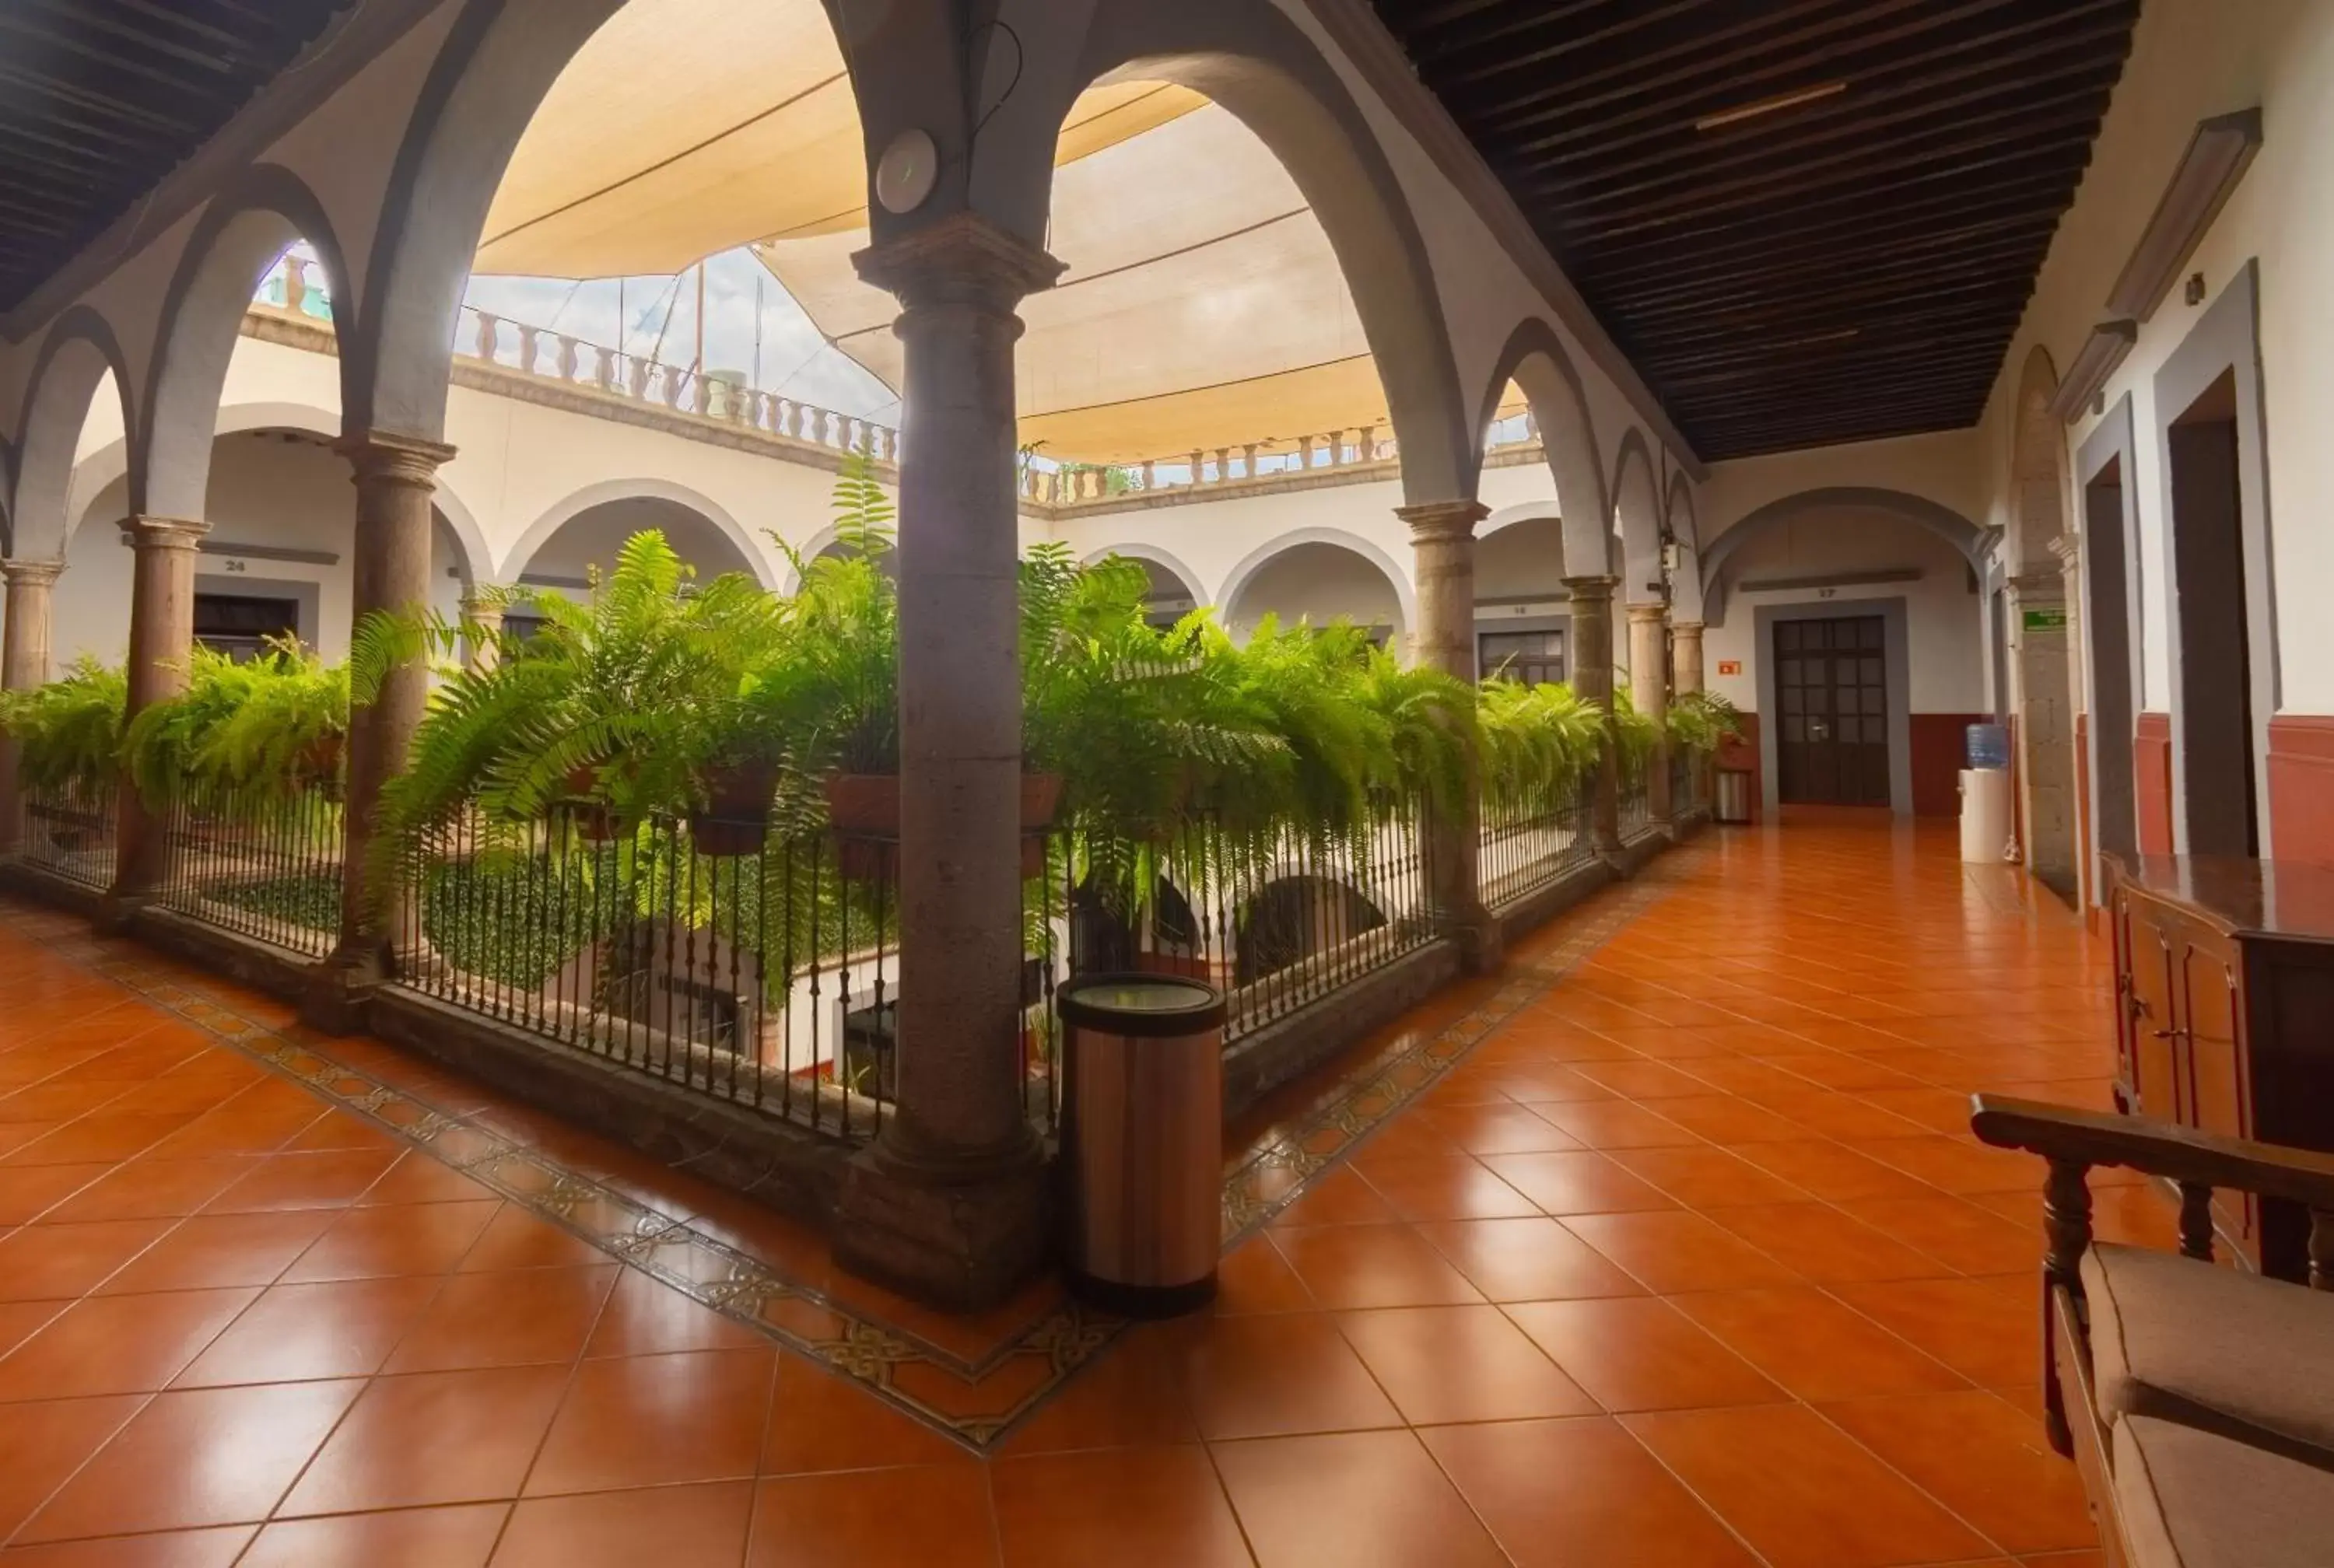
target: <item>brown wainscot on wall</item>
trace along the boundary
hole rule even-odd
[[[2134,747],[2136,812],[2139,850],[2145,854],[2168,854],[2173,851],[2172,740],[2170,715],[2158,712],[2141,712],[2136,716]]]
[[[1960,811],[1959,774],[1964,765],[1967,726],[1990,721],[1990,714],[1915,713],[1909,716],[1910,772],[1913,812],[1919,816],[1957,816]]]
[[[2334,866],[2334,716],[2279,715],[2270,722],[2268,763],[2273,852],[2279,861]]]

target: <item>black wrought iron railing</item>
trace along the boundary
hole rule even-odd
[[[1586,811],[1587,792],[1593,786],[1593,776],[1552,781],[1524,791],[1488,794],[1480,809],[1478,840],[1478,885],[1482,903],[1495,910],[1536,892],[1596,858]]]
[[[118,791],[114,781],[109,778],[53,790],[24,790],[17,839],[17,856],[21,862],[68,881],[101,890],[113,885],[116,870]]]
[[[759,822],[659,818],[618,829],[596,807],[580,806],[539,822],[512,825],[469,815],[441,830],[406,863],[390,921],[400,984],[429,997],[695,1092],[849,1138],[873,1134],[892,1098],[899,962],[895,894],[883,846],[834,843],[825,832],[775,833]]]
[[[311,957],[330,953],[340,930],[342,878],[342,817],[337,788],[314,787],[259,800],[201,789],[180,794],[159,809],[168,850],[156,895],[158,903],[188,917]]]
[[[854,1140],[875,1134],[894,1101],[900,969],[895,846],[884,841],[765,831],[760,823],[658,819],[620,829],[589,806],[524,825],[461,817],[406,859],[390,923],[400,985],[424,996],[698,1092]],[[1021,1058],[1031,1116],[1049,1126],[1058,1109],[1056,988],[1070,974],[1129,969],[1200,976],[1229,992],[1228,1039],[1238,1039],[1423,948],[1436,937],[1422,804],[1392,799],[1348,832],[1234,832],[1204,814],[1139,844],[1066,827],[1029,840],[1025,859]]]
[[[1649,781],[1652,770],[1658,763],[1654,753],[1635,754],[1624,750],[1618,758],[1618,826],[1621,838],[1626,842],[1650,830],[1652,824],[1649,794]]]
[[[1129,969],[1187,975],[1218,986],[1228,993],[1227,1040],[1236,1039],[1310,1004],[1423,947],[1436,936],[1423,803],[1414,798],[1381,800],[1365,824],[1335,832],[1296,827],[1234,832],[1214,814],[1194,814],[1168,834],[1137,844],[1071,831],[1057,834],[1049,856],[1048,918],[1060,921],[1070,974]]]

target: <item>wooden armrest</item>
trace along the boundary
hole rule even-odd
[[[2141,1118],[2086,1111],[2040,1101],[1980,1094],[1972,1097],[1972,1128],[1978,1140],[1992,1146],[2028,1150],[2056,1162],[2085,1166],[2123,1166],[2185,1185],[2241,1190],[2299,1203],[2315,1210],[2334,1211],[2334,1156],[2218,1135]]]

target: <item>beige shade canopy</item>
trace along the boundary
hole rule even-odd
[[[1058,143],[1048,249],[1068,265],[1060,284],[1025,302],[1017,376],[1022,439],[1061,461],[1125,463],[1387,425],[1386,400],[1334,250],[1301,194],[1272,153],[1230,113],[1181,87],[1138,81],[1094,88],[1075,103]],[[896,392],[902,381],[892,297],[859,281],[849,257],[868,244],[864,153],[854,102],[830,24],[816,0],[632,0],[570,63],[524,136],[490,212],[477,271],[575,278],[676,273],[709,255],[748,244],[825,335]]]

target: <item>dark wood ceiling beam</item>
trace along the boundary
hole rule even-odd
[[[1567,184],[1567,212],[1592,223],[1600,213],[1619,208],[1641,226],[1679,213],[1700,215],[1731,211],[1779,198],[1880,188],[1904,178],[1940,169],[1952,173],[1969,156],[2008,148],[2023,149],[2098,121],[2109,89],[2103,84],[2083,100],[2051,101],[2039,107],[2020,107],[1962,121],[1962,133],[1943,139],[1924,138],[1857,144],[1823,156],[1767,166],[1769,171],[1712,188],[1675,189],[1673,182],[1645,181],[1584,195]]]
[[[1917,149],[1879,149],[1857,172],[1857,185],[1843,189],[1839,181],[1814,174],[1779,174],[1755,190],[1742,190],[1691,203],[1669,201],[1652,213],[1638,212],[1625,220],[1601,226],[1600,234],[1615,236],[1654,229],[1678,230],[1682,224],[1708,225],[1722,222],[1728,215],[1799,197],[1820,202],[1867,200],[1889,185],[1901,188],[1931,180],[1965,182],[1972,168],[2030,158],[2034,139],[2055,140],[2059,131],[2086,122],[2078,113],[2070,111],[2044,122],[2025,122]]]
[[[2127,34],[2134,0],[2077,0],[2069,14],[2004,25],[1986,14],[1998,10],[2004,0],[1969,0],[1947,11],[1923,3],[1912,22],[1879,32],[1863,31],[1832,49],[1779,56],[1768,70],[1747,76],[1736,66],[1711,74],[1686,67],[1649,82],[1623,72],[1610,93],[1592,93],[1577,82],[1559,96],[1484,101],[1473,118],[1481,128],[1520,153],[1577,147],[1587,159],[1654,139],[1691,137],[1702,144],[1767,140],[1779,129],[1860,113],[1866,105],[1906,93],[1925,77],[1956,60],[1982,59],[2040,34],[2072,51],[2087,28],[2104,24]],[[1844,91],[1768,119],[1763,117],[1705,132],[1693,129],[1700,119],[1772,95],[1829,81],[1845,82]]]
[[[1982,193],[1943,187],[1924,188],[1916,197],[1875,211],[1871,203],[1813,216],[1782,215],[1758,223],[1737,220],[1674,245],[1647,244],[1618,245],[1596,252],[1594,270],[1601,275],[1650,284],[1655,280],[1779,275],[1787,279],[1812,262],[1853,256],[1867,246],[1883,255],[1896,247],[1941,238],[1963,230],[1985,233],[1988,226],[2010,222],[2054,226],[2058,213],[2040,210],[2040,204],[2063,194],[2063,181],[2053,168],[2018,178],[2005,178]]]
[[[1642,269],[1603,269],[1598,275],[1608,281],[1629,281],[1633,317],[1652,319],[1674,313],[1781,299],[1827,296],[1838,287],[1898,278],[1914,284],[1973,261],[1990,263],[2010,255],[2034,260],[2046,246],[2051,229],[2046,221],[2021,219],[1947,235],[1912,237],[1863,253],[1808,250],[1787,263],[1772,264],[1730,277],[1724,268],[1664,268],[1651,263]]]
[[[1636,157],[1620,158],[1621,147],[1572,151],[1561,159],[1535,158],[1528,143],[1509,167],[1534,177],[1563,166],[1584,165],[1574,188],[1583,196],[1601,187],[1630,184],[1626,177],[1652,169],[1674,179],[1722,182],[1729,171],[1832,148],[1849,139],[1863,142],[1897,129],[1909,139],[1931,133],[1927,121],[1940,121],[1939,129],[1992,115],[1987,106],[2003,99],[2016,100],[2030,110],[2064,99],[2087,97],[2120,76],[2121,57],[2095,48],[2075,49],[2056,37],[2022,50],[1999,54],[1989,49],[1948,72],[1938,72],[1895,87],[1876,82],[1868,93],[1841,94],[1760,139],[1737,139],[1725,147],[1672,134],[1639,139],[1630,145],[1652,147]]]
[[[1894,278],[1915,287],[1945,261],[1993,260],[2011,255],[2021,256],[2028,274],[2047,247],[2052,225],[2021,219],[2013,226],[1938,236],[1930,242],[1875,249],[1869,255],[1820,254],[1787,271],[1731,278],[1723,269],[1667,270],[1659,275],[1677,280],[1663,287],[1649,275],[1632,282],[1631,320],[1644,324],[1677,313],[1820,297],[1843,282]]]

